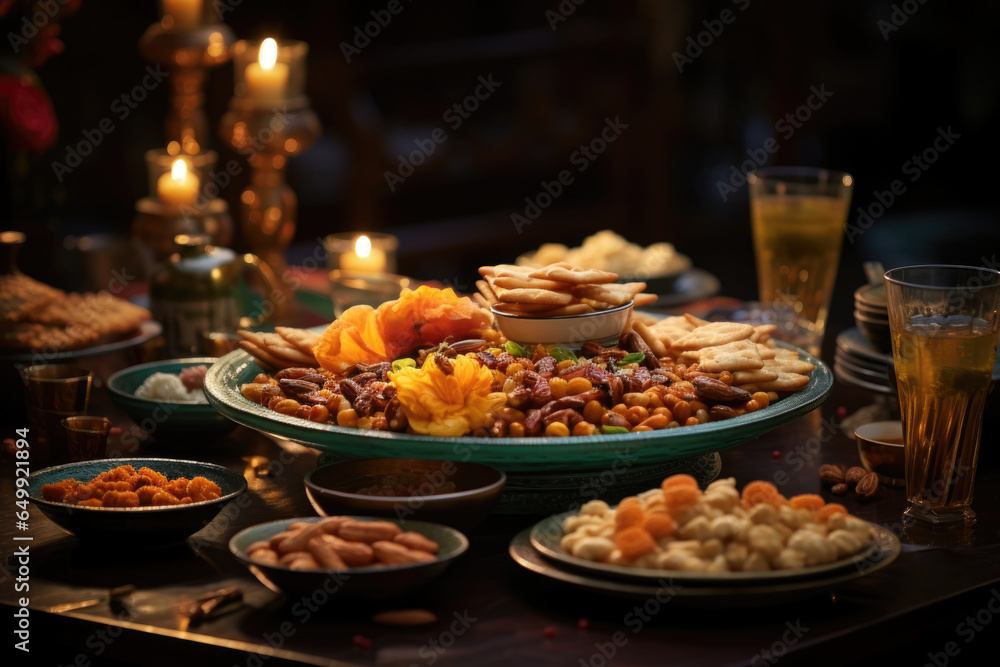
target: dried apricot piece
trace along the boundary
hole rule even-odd
[[[153,497],[163,491],[159,487],[152,485],[148,485],[137,488],[136,492],[137,496],[140,501],[140,505],[151,505]]]
[[[645,518],[645,513],[641,506],[637,503],[629,503],[622,505],[621,503],[615,511],[615,528],[616,532],[621,531],[636,526],[641,526]]]
[[[839,514],[846,516],[848,515],[848,511],[842,504],[836,503],[830,503],[818,510],[817,518],[821,521],[826,521],[833,516]]]
[[[672,535],[676,530],[676,524],[670,515],[665,513],[656,513],[647,516],[642,526],[649,535],[658,540]]]
[[[702,495],[699,489],[688,486],[673,486],[663,491],[664,501],[667,509],[670,513],[675,515],[696,505],[701,499]]]
[[[698,482],[694,477],[688,474],[675,474],[664,479],[660,487],[665,491],[669,488],[684,486],[698,489]]]
[[[138,495],[132,491],[125,491],[107,490],[102,498],[102,501],[105,507],[138,507],[140,503]]]
[[[617,548],[621,551],[623,557],[629,560],[635,559],[647,554],[654,552],[656,548],[656,544],[652,536],[642,528],[638,527],[630,527],[618,533],[615,540]]]
[[[190,481],[184,477],[180,477],[167,483],[162,489],[179,499],[187,498],[187,488]]]
[[[160,491],[151,498],[151,505],[156,506],[165,506],[181,504],[181,501],[176,497],[170,493],[165,491]]]
[[[798,509],[819,510],[825,506],[825,501],[821,496],[814,494],[802,494],[791,497],[788,502],[793,508]]]
[[[164,487],[170,480],[164,475],[147,467],[142,467],[137,471],[137,475],[145,476],[149,478],[155,486]]]
[[[763,481],[752,481],[745,486],[742,495],[741,506],[747,510],[760,503],[766,503],[778,506],[784,502],[784,499],[773,484]]]

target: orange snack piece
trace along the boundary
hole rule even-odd
[[[140,501],[140,505],[145,506],[151,505],[153,497],[163,491],[159,487],[152,485],[148,485],[137,488],[136,494]]]
[[[187,490],[188,494],[194,502],[198,502],[217,499],[221,496],[221,489],[218,485],[202,476],[196,476],[188,483]]]
[[[660,487],[665,491],[669,488],[680,487],[684,486],[697,489],[698,485],[697,481],[693,476],[686,474],[676,474],[664,479]]]
[[[137,475],[145,476],[149,478],[155,486],[164,487],[169,482],[168,478],[164,475],[147,467],[142,467],[137,471]]]
[[[78,483],[72,477],[55,483],[43,485],[41,492],[42,499],[57,502],[63,502],[66,495],[76,488]]]
[[[102,500],[105,507],[138,507],[140,503],[138,495],[132,491],[122,491],[110,490],[104,493]]]
[[[688,486],[674,486],[663,491],[663,494],[666,507],[670,514],[676,514],[692,507],[700,501],[702,495],[699,489]]]
[[[665,513],[655,513],[647,516],[641,527],[652,537],[658,540],[674,534],[677,528],[676,524],[670,515]]]
[[[752,481],[745,486],[742,494],[741,505],[746,511],[756,505],[765,502],[779,507],[785,500],[774,485],[768,482],[762,481]]]
[[[619,532],[635,526],[641,526],[646,517],[644,511],[637,501],[634,503],[627,503],[623,501],[618,507],[615,512],[615,531]]]
[[[177,497],[166,491],[160,491],[151,498],[151,505],[156,506],[165,506],[182,504],[181,502]]]
[[[825,506],[825,501],[821,496],[814,494],[800,494],[789,499],[789,503],[793,508],[800,509],[806,509],[815,511],[819,510]]]
[[[184,477],[180,477],[167,483],[163,488],[164,491],[174,496],[179,500],[185,498],[188,494],[187,489],[190,481]]]
[[[626,559],[633,560],[647,554],[654,552],[656,548],[656,544],[653,538],[650,534],[640,527],[630,527],[617,534],[615,541],[617,547]]]
[[[833,516],[840,514],[846,516],[848,515],[848,511],[842,504],[836,503],[830,503],[819,509],[817,516],[819,520],[824,522]]]
[[[76,503],[78,506],[95,507],[100,507],[104,506],[102,500],[95,498],[92,498]]]

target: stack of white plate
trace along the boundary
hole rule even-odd
[[[876,393],[896,394],[896,387],[891,354],[886,354],[879,350],[857,327],[843,331],[837,338],[834,365],[834,374],[838,380]]]

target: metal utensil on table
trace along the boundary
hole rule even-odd
[[[218,590],[201,596],[182,605],[180,609],[179,627],[182,631],[186,631],[189,627],[196,626],[206,619],[216,614],[217,610],[231,603],[240,601],[244,598],[242,589],[236,586]]]
[[[52,613],[61,613],[89,607],[105,602],[110,603],[121,600],[135,591],[135,585],[126,585],[110,589],[107,594],[78,601],[58,604],[48,607],[45,611]]]

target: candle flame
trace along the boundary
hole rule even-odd
[[[178,159],[173,162],[171,173],[171,177],[174,182],[180,184],[185,182],[187,174],[187,168],[186,161],[182,159]]]
[[[366,236],[362,235],[357,240],[355,246],[355,252],[360,257],[368,257],[372,248],[370,239]]]
[[[259,55],[259,63],[262,69],[267,70],[272,70],[277,60],[277,42],[272,38],[266,38],[261,45]]]

